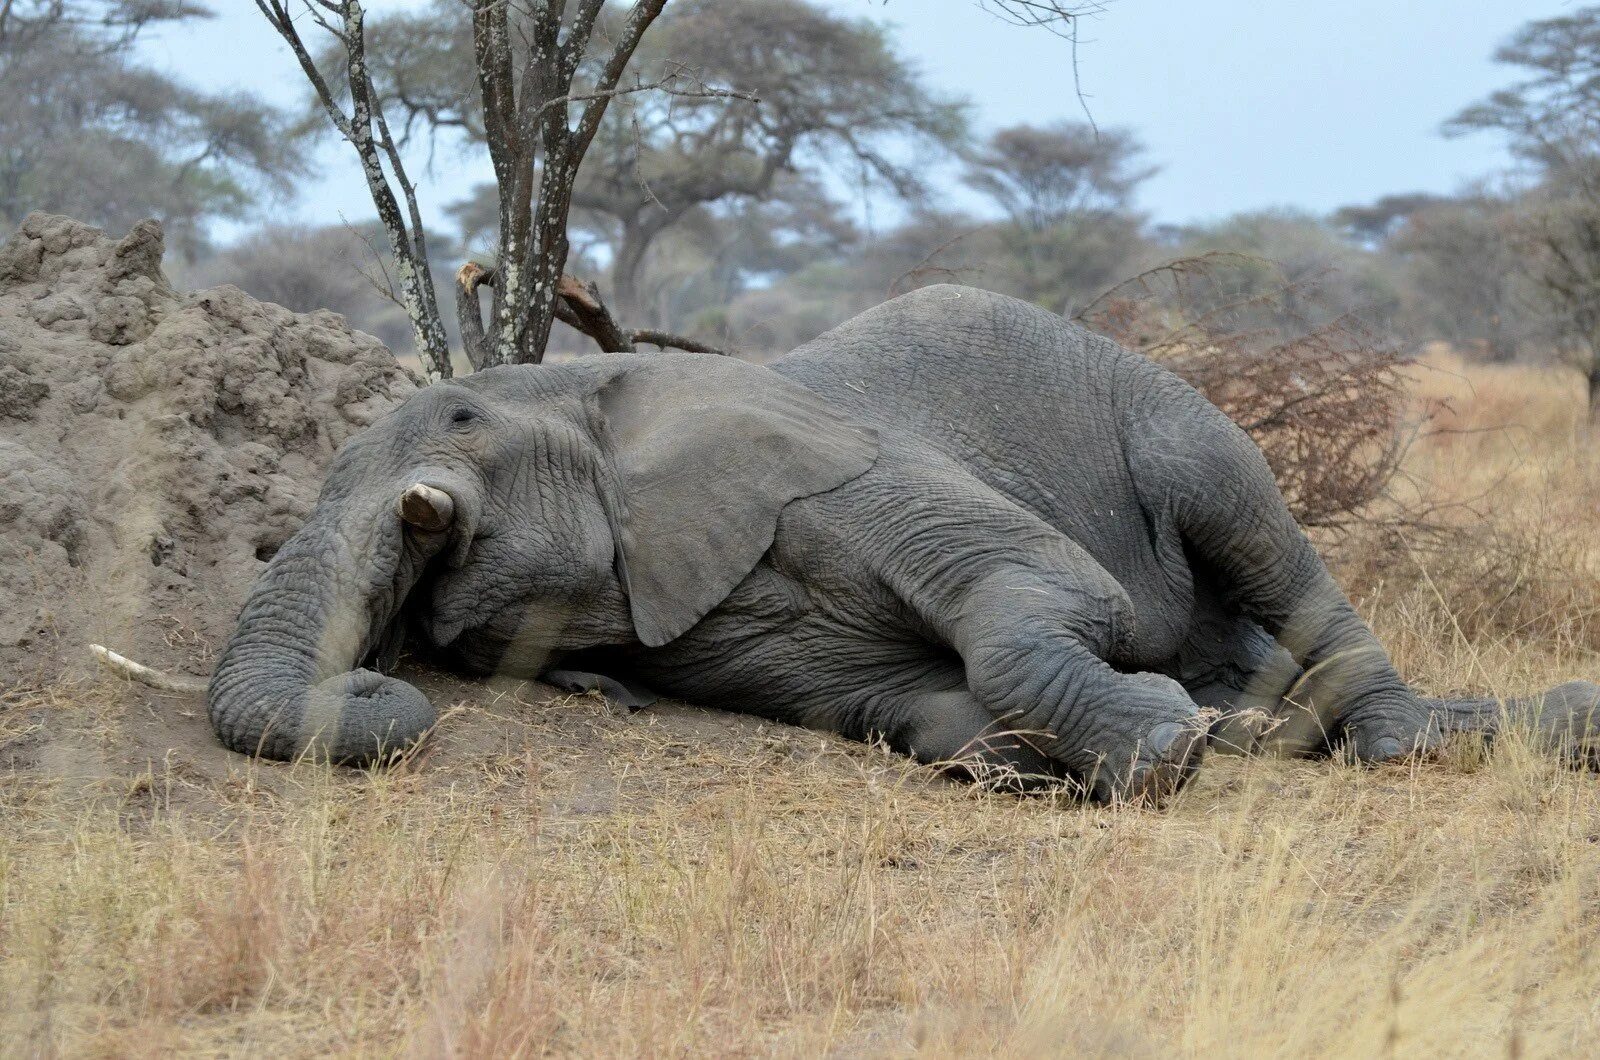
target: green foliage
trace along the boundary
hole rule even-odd
[[[1524,220],[1518,200],[1485,192],[1469,193],[1452,200],[1438,200],[1412,214],[1395,229],[1384,247],[1404,271],[1408,287],[1406,313],[1416,333],[1448,341],[1466,351],[1478,350],[1489,360],[1511,360],[1549,329],[1541,317],[1517,236]]]
[[[1131,131],[1113,128],[1099,129],[1085,122],[1064,121],[1047,127],[1020,125],[998,130],[970,156],[965,182],[998,205],[1017,228],[1039,233],[1074,219],[1125,213],[1135,189],[1156,170],[1137,164],[1143,148]]]
[[[1178,249],[1180,257],[1218,251],[1246,255],[1259,263],[1227,270],[1216,280],[1221,296],[1239,299],[1252,298],[1268,290],[1285,289],[1284,298],[1268,302],[1279,312],[1316,326],[1334,317],[1357,311],[1371,324],[1392,330],[1398,326],[1402,280],[1392,261],[1366,251],[1342,238],[1332,223],[1314,215],[1288,210],[1270,210],[1236,215],[1219,222],[1183,230]],[[1304,285],[1314,285],[1319,295],[1313,302],[1299,303],[1293,293]],[[1264,319],[1261,323],[1277,327],[1288,325],[1288,318]]]

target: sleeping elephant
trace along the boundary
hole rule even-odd
[[[309,752],[357,764],[414,743],[436,718],[422,693],[386,673],[406,641],[473,673],[616,675],[694,702],[887,743],[916,758],[1017,788],[1072,783],[1095,799],[1165,796],[1193,774],[1206,747],[1305,754],[1341,747],[1368,763],[1429,749],[1450,729],[1494,730],[1509,709],[1569,753],[1584,753],[1600,688],[1579,681],[1522,702],[1424,700],[1408,688],[1293,520],[1258,448],[1216,408],[1169,371],[1055,315],[1011,298],[957,286],[931,286],[869,310],[767,367],[699,354],[595,355],[568,364],[495,368],[425,389],[337,454],[314,512],[257,579],[207,693],[214,727],[229,748],[281,759]]]

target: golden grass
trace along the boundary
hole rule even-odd
[[[369,774],[263,765],[160,739],[139,762],[110,753],[136,726],[162,726],[194,705],[94,685],[14,694],[0,709],[0,747],[22,748],[0,780],[0,1048],[17,1055],[523,1055],[1566,1055],[1591,1052],[1600,1033],[1600,780],[1559,768],[1511,739],[1493,750],[1456,746],[1440,762],[1362,770],[1325,763],[1217,760],[1163,813],[990,796],[934,779],[889,754],[813,734],[672,711],[616,717],[587,699],[541,701],[514,687],[450,717],[435,752],[399,771]],[[1470,429],[1516,421],[1526,430],[1437,436],[1415,448],[1412,471],[1462,497],[1488,493],[1486,536],[1537,531],[1561,578],[1534,571],[1496,606],[1478,557],[1401,553],[1412,566],[1368,564],[1363,603],[1408,676],[1427,689],[1509,692],[1597,673],[1590,546],[1600,472],[1576,423],[1576,385],[1535,370],[1455,367],[1423,375],[1418,388],[1458,387],[1451,424]]]

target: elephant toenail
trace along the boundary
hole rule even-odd
[[[1404,754],[1406,747],[1398,740],[1391,737],[1387,737],[1377,740],[1372,747],[1372,757],[1374,761],[1383,761],[1395,758]]]
[[[1168,722],[1157,726],[1148,734],[1146,741],[1150,758],[1157,761],[1165,759],[1184,731],[1184,725],[1172,722]]]

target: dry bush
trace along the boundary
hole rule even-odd
[[[1381,616],[1408,600],[1413,619],[1430,610],[1446,632],[1481,651],[1533,641],[1555,651],[1600,652],[1600,555],[1593,528],[1600,508],[1600,461],[1584,419],[1583,379],[1577,372],[1521,365],[1470,365],[1443,349],[1433,349],[1408,369],[1412,405],[1435,412],[1428,430],[1419,435],[1390,491],[1397,506],[1432,511],[1435,526],[1421,533],[1401,521],[1376,521],[1350,531],[1334,556],[1334,570],[1347,590]]]
[[[1250,434],[1263,451],[1296,518],[1307,527],[1344,528],[1366,520],[1401,465],[1408,437],[1403,418],[1409,404],[1401,348],[1370,331],[1354,314],[1329,312],[1313,282],[1288,280],[1276,265],[1259,258],[1223,252],[1175,260],[1116,286],[1077,315],[1088,326],[1168,366],[1192,384]]]

